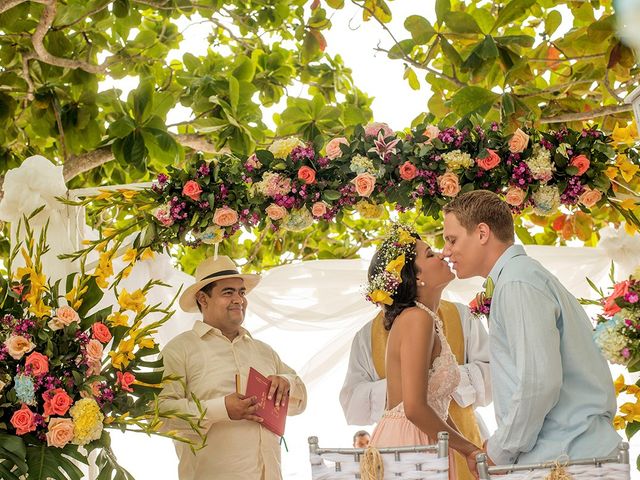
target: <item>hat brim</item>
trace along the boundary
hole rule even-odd
[[[220,276],[212,279],[206,279],[195,283],[187,288],[180,297],[179,302],[180,308],[187,313],[200,313],[195,295],[199,291],[207,285],[224,279],[237,278],[244,280],[244,284],[247,293],[257,286],[260,281],[261,277],[255,274],[232,274]]]

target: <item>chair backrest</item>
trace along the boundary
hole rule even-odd
[[[387,447],[378,449],[383,461],[385,480],[412,479],[448,480],[448,432],[440,432],[438,436],[438,443],[433,445],[421,446]],[[308,439],[313,480],[345,480],[360,479],[360,460],[366,450],[361,448],[319,448],[317,437],[313,436]]]
[[[630,480],[629,445],[625,442],[621,442],[617,455],[606,457],[573,460],[564,462],[560,457],[558,461],[531,465],[505,465],[488,467],[486,454],[477,454],[478,471],[480,480],[490,480],[494,478],[498,480],[544,480],[555,466],[560,465],[576,480]]]

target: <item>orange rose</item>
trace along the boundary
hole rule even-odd
[[[34,413],[30,410],[26,404],[22,404],[22,408],[14,412],[11,418],[10,422],[16,430],[16,435],[22,435],[29,432],[36,430],[35,417]]]
[[[99,341],[95,339],[91,339],[87,344],[85,348],[86,354],[90,361],[100,361],[102,357],[103,353],[103,346]]]
[[[325,148],[326,154],[327,157],[332,160],[341,156],[342,155],[342,151],[340,147],[340,144],[349,145],[348,140],[344,137],[335,138],[328,142]]]
[[[622,309],[615,302],[616,299],[624,296],[629,290],[629,281],[625,280],[614,285],[614,290],[612,294],[606,299],[603,310],[606,316],[612,316],[619,312]]]
[[[327,211],[327,205],[325,202],[319,201],[320,202],[315,202],[312,207],[312,215],[316,217],[321,217],[325,215]]]
[[[195,201],[199,201],[202,190],[200,186],[197,182],[193,180],[188,180],[183,187],[182,194],[190,198]]]
[[[117,379],[116,383],[121,386],[121,390],[129,392],[133,392],[133,390],[130,386],[135,380],[135,376],[131,372],[127,372],[123,373],[119,371],[117,373]]]
[[[300,180],[306,184],[311,184],[315,183],[315,179],[316,173],[313,169],[307,166],[302,166],[298,171],[297,175]]]
[[[48,357],[38,352],[34,352],[26,357],[25,365],[30,367],[31,374],[37,377],[46,374],[49,370]]]
[[[529,136],[520,129],[518,128],[514,133],[509,142],[509,150],[513,153],[519,153],[525,150],[528,144],[529,140]]]
[[[112,336],[110,332],[108,327],[104,324],[100,322],[97,322],[92,325],[92,333],[94,338],[101,342],[106,344],[111,340]]]
[[[490,149],[486,149],[488,153],[486,157],[482,158],[478,158],[477,161],[478,166],[484,170],[489,170],[497,166],[501,161],[500,157],[494,150]]]
[[[67,393],[63,388],[56,388],[45,392],[42,396],[44,403],[44,416],[48,417],[52,415],[59,415],[61,416],[66,414],[73,402],[72,398]]]
[[[459,181],[457,175],[452,172],[447,172],[438,178],[438,184],[442,194],[449,197],[454,197],[460,192],[460,188]]]
[[[272,220],[279,220],[283,218],[287,215],[287,211],[284,207],[271,203],[265,210],[268,216]]]
[[[585,207],[590,208],[595,205],[599,201],[600,201],[602,197],[602,193],[596,189],[592,189],[588,187],[585,187],[585,191],[580,195],[579,200]]]
[[[86,376],[89,377],[96,375],[100,375],[102,368],[101,361],[99,360],[93,360],[89,359],[88,366],[86,373]]]
[[[525,191],[517,187],[510,187],[505,196],[505,201],[510,205],[514,206],[518,206],[522,204],[524,200],[526,195]]]
[[[409,181],[413,179],[417,176],[417,168],[410,162],[406,160],[399,168],[401,178],[405,180]]]
[[[51,418],[48,425],[48,430],[46,434],[47,446],[52,447],[62,448],[70,442],[72,441],[74,434],[74,428],[73,421],[68,418],[61,418],[57,417],[55,418]]]
[[[56,311],[56,315],[48,323],[49,327],[53,330],[58,330],[63,328],[75,322],[79,322],[79,316],[73,308],[69,306],[61,306]]]
[[[219,208],[215,210],[213,219],[215,224],[224,227],[234,225],[238,220],[238,215],[236,211],[230,208],[225,206],[226,207]]]
[[[577,176],[581,176],[589,169],[590,163],[589,159],[584,155],[578,155],[571,160],[570,165],[578,168]]]
[[[358,195],[365,197],[369,197],[373,191],[375,187],[376,182],[376,178],[372,174],[364,172],[360,174],[355,177],[352,181],[355,185]]]
[[[28,339],[23,336],[19,335],[12,335],[6,339],[4,343],[10,356],[16,360],[20,360],[25,354],[30,352],[35,348],[35,344]]]

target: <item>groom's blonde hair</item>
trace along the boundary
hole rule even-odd
[[[454,199],[448,204],[444,206],[443,210],[445,214],[451,213],[455,215],[460,224],[469,232],[473,231],[479,223],[484,223],[489,226],[494,235],[501,241],[505,243],[514,243],[514,226],[512,213],[507,203],[500,198],[497,194],[487,190],[474,190],[463,194]]]

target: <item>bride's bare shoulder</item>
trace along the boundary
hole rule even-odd
[[[394,323],[394,327],[396,326],[404,332],[415,332],[433,329],[434,322],[432,317],[425,311],[417,307],[410,307],[403,310],[397,317]]]

